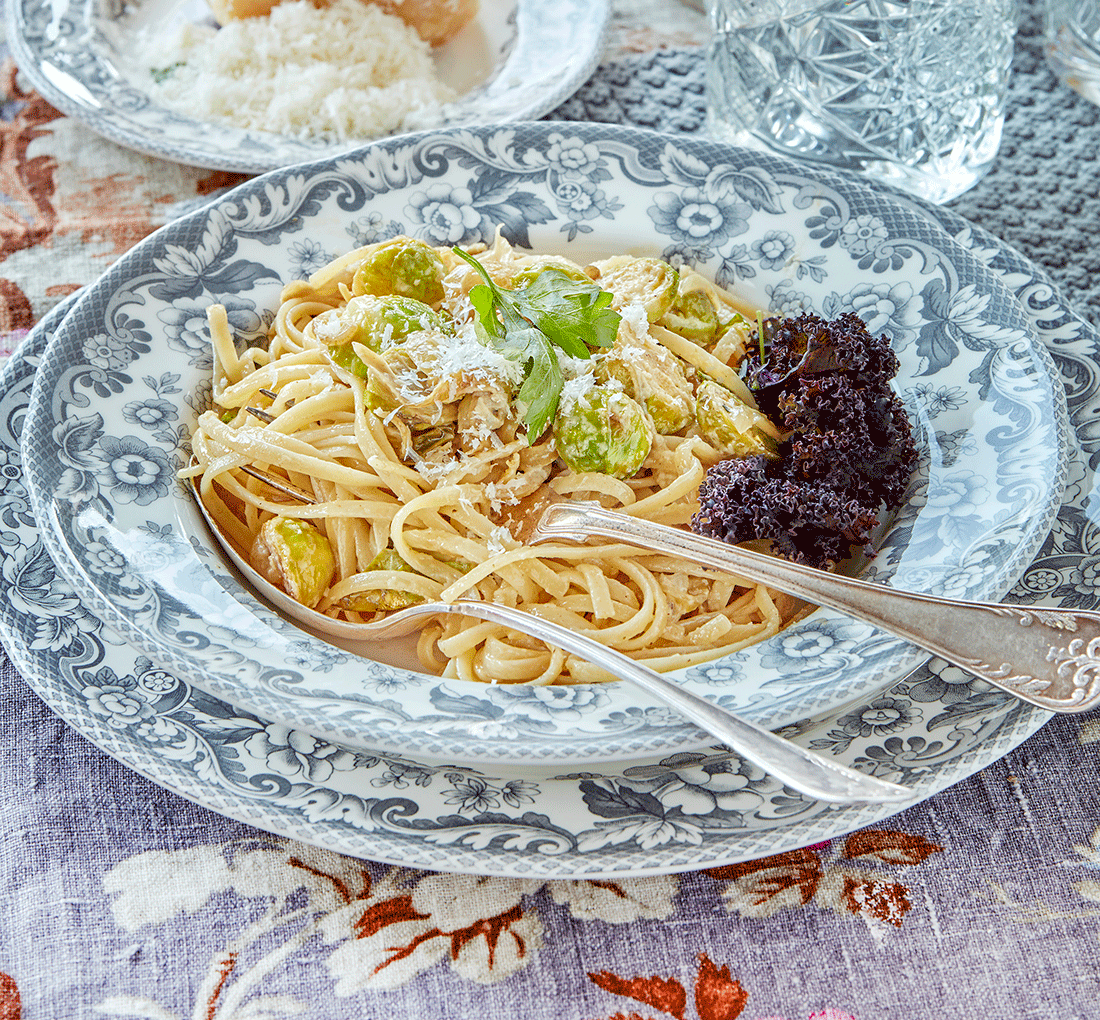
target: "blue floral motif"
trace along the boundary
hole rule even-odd
[[[13,610],[34,621],[34,633],[30,643],[32,648],[57,652],[71,648],[84,635],[101,630],[101,624],[85,607],[69,586],[57,576],[56,570],[41,541],[37,538],[29,548],[20,544],[7,548],[2,564],[2,575],[7,587],[7,600]],[[36,528],[33,521],[25,527]]]
[[[987,478],[970,470],[960,470],[952,473],[931,479],[928,485],[926,499],[927,504],[936,515],[965,520],[976,520],[989,494]]]
[[[139,679],[139,686],[153,696],[159,697],[179,689],[180,681],[172,674],[165,670],[149,668],[140,674]]]
[[[105,333],[99,333],[86,339],[82,345],[82,353],[89,364],[113,372],[120,372],[139,357],[139,352],[128,342]]]
[[[753,213],[753,208],[735,195],[709,196],[700,188],[689,187],[682,190],[659,192],[653,196],[653,203],[647,211],[658,230],[667,235],[675,242],[696,247],[703,243],[718,248],[731,238],[748,231],[748,221]]]
[[[578,232],[588,233],[592,232],[592,227],[582,221],[591,220],[600,217],[611,219],[614,213],[621,205],[608,197],[605,192],[592,181],[584,179],[563,179],[554,187],[554,194],[559,209],[567,218],[567,223],[562,226],[562,231],[567,233],[569,240],[573,240]]]
[[[0,449],[0,484],[7,498],[0,509],[0,520],[9,527],[30,526],[34,524],[34,518],[23,482],[23,469],[21,455],[15,450],[9,451]]]
[[[557,132],[551,132],[547,137],[546,158],[550,168],[565,177],[597,181],[610,179],[611,175],[607,169],[608,164],[602,153],[598,144],[575,135],[567,137]]]
[[[987,685],[972,674],[956,666],[945,665],[937,673],[931,673],[923,680],[909,686],[907,694],[911,700],[921,703],[939,702],[949,706],[968,700],[976,691],[987,690]],[[896,728],[902,728],[900,723]]]
[[[664,761],[659,765],[634,767],[625,770],[622,785],[650,793],[662,806],[665,812],[677,811],[686,816],[733,816],[738,820],[762,807],[770,796],[783,790],[783,784],[757,767],[736,756],[728,755],[681,754]]]
[[[328,781],[335,771],[348,771],[356,765],[354,753],[317,738],[304,731],[290,728],[281,724],[271,723],[245,741],[245,747],[253,755],[264,760],[271,771],[290,779],[303,779],[315,783]]]
[[[785,265],[794,254],[795,244],[793,236],[787,231],[770,230],[766,232],[761,239],[753,243],[751,250],[753,257],[759,260],[762,268],[766,270],[773,270],[778,269]]]
[[[743,679],[745,674],[744,667],[734,659],[730,658],[716,663],[709,663],[694,668],[691,672],[692,676],[708,684],[723,687],[730,687]]]
[[[827,295],[822,304],[822,312],[830,318],[847,311],[854,312],[862,319],[871,333],[877,335],[886,332],[896,350],[904,350],[918,335],[918,328],[923,320],[920,302],[915,299],[912,285],[906,280],[893,285],[882,283],[861,283],[843,296],[835,294]]]
[[[783,631],[771,642],[762,657],[762,665],[787,679],[797,676],[804,682],[839,676],[846,670],[861,664],[869,659],[865,633],[861,625],[850,620],[822,620],[814,624],[811,617],[806,626],[795,631]]]
[[[828,750],[835,754],[845,751],[855,739],[878,738],[909,727],[921,718],[920,710],[915,708],[905,699],[887,695],[875,699],[838,719],[837,726],[824,736],[811,741],[810,746],[817,750]]]
[[[787,282],[776,285],[769,285],[767,289],[769,296],[769,308],[774,314],[785,317],[795,317],[802,314],[816,312],[815,302],[808,294],[794,290]]]
[[[173,467],[164,451],[135,436],[104,436],[98,441],[103,459],[103,475],[112,495],[120,504],[133,503],[145,506],[168,494],[175,482]]]
[[[326,251],[322,245],[315,241],[307,239],[298,241],[290,245],[288,252],[295,278],[300,279],[305,279],[329,263],[335,256]]]
[[[141,695],[133,678],[119,680],[108,670],[103,670],[95,683],[84,687],[80,692],[87,702],[88,708],[93,714],[102,718],[112,727],[125,728],[152,718],[154,714],[153,708]]]
[[[420,235],[432,245],[466,245],[486,240],[482,214],[475,205],[473,194],[469,188],[437,183],[422,191],[413,192],[405,209],[411,222],[421,227]]]
[[[168,345],[187,356],[191,364],[206,366],[211,363],[211,340],[207,315],[210,299],[196,298],[179,298],[173,305],[158,312],[158,317],[164,325]],[[234,334],[245,337],[256,336],[262,333],[263,323],[253,303],[232,295],[225,295],[219,302],[225,307],[230,328]]]
[[[508,685],[500,689],[508,704],[506,711],[510,714],[517,713],[529,719],[551,721],[567,724],[569,720],[580,719],[588,708],[608,705],[610,698],[600,685],[542,685],[538,686]]]
[[[356,247],[360,247],[386,240],[396,235],[405,233],[405,229],[402,224],[392,219],[387,221],[380,212],[375,211],[359,217],[351,222],[346,229],[348,233],[352,238]]]
[[[840,225],[838,239],[840,246],[844,248],[854,257],[860,258],[876,250],[889,236],[889,231],[880,217],[864,214],[848,220]]]
[[[127,402],[123,410],[123,417],[128,423],[133,424],[151,431],[156,431],[164,425],[177,419],[178,415],[177,407],[171,401],[159,398],[148,398],[143,400]]]
[[[335,666],[346,661],[348,657],[332,646],[320,647],[305,641],[296,640],[291,642],[287,647],[286,661],[287,665],[303,669],[326,673],[332,671]]]
[[[957,410],[965,405],[967,398],[963,390],[957,386],[920,384],[907,390],[905,396],[910,402],[923,408],[929,419],[933,419],[946,412]],[[973,441],[969,440],[971,447],[973,447]]]
[[[738,281],[751,279],[757,276],[757,271],[752,262],[752,257],[747,247],[741,244],[731,246],[723,256],[720,264],[715,272],[715,282],[719,285],[731,290],[736,289]]]
[[[395,759],[367,757],[363,756],[359,762],[360,765],[369,765],[379,761],[385,761],[385,771],[371,779],[371,786],[378,788],[391,786],[397,789],[405,789],[412,785],[423,788],[430,786],[437,771],[425,766]]]

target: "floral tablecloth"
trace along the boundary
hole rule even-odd
[[[1003,1020],[1092,1020],[1100,1015],[1100,720],[1093,716],[1056,718],[994,764],[930,799],[868,829],[770,857],[680,874],[575,881],[430,873],[348,857],[254,829],[171,794],[103,754],[46,708],[4,655],[0,673],[0,1020],[121,1017],[263,1020],[290,1016],[606,1020],[938,1020],[944,1016]],[[56,306],[157,226],[241,178],[178,166],[123,150],[56,112],[26,87],[9,61],[0,124],[0,335],[8,353]],[[952,205],[954,231],[1037,302],[1046,273],[1085,320],[1100,321],[1098,151],[1100,111],[1057,83],[1043,65],[1035,3],[1024,1],[1005,142],[991,176]],[[702,131],[701,15],[671,0],[616,0],[603,62],[590,81],[553,115],[690,133]],[[823,743],[868,739],[876,766],[921,769],[967,732],[965,707],[984,695],[963,672],[941,669],[908,686],[905,699],[886,696],[840,717]],[[1068,604],[1095,606],[1100,554],[1088,491],[1082,490],[1027,583]],[[1047,332],[1068,387],[1084,465],[1097,466],[1100,374],[1072,316],[1061,316]],[[717,804],[704,770],[670,767],[641,794],[703,816]],[[302,736],[266,735],[285,769],[324,769],[332,752]],[[509,791],[455,786],[456,812],[491,811]],[[921,712],[950,720],[924,740],[899,740],[900,714]],[[9,598],[36,594],[32,573],[8,582]],[[60,602],[56,616],[79,627],[80,609]],[[104,681],[101,709],[123,712]],[[18,460],[7,454],[0,470],[17,479]],[[1032,279],[1009,252],[1038,266]],[[63,641],[61,626],[40,640]],[[392,775],[395,788],[416,777]]]

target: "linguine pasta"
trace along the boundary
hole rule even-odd
[[[215,407],[201,414],[193,439],[193,466],[185,471],[222,532],[263,570],[282,555],[282,586],[321,612],[356,622],[417,602],[472,597],[502,603],[555,620],[665,672],[713,659],[775,634],[799,607],[791,598],[684,561],[621,544],[523,544],[524,527],[553,499],[597,500],[606,507],[673,526],[688,527],[707,465],[739,452],[747,436],[765,445],[776,438],[734,371],[758,312],[689,270],[650,280],[654,260],[611,260],[583,268],[560,258],[520,254],[500,237],[475,258],[500,287],[518,287],[548,268],[610,291],[619,318],[614,344],[585,359],[559,353],[563,382],[553,426],[529,441],[519,392],[523,366],[487,345],[470,292],[482,279],[457,253],[407,241],[406,250],[438,267],[430,283],[384,261],[397,242],[360,249],[284,289],[266,346],[238,352],[222,307],[211,308]],[[610,677],[584,661],[494,624],[448,616],[423,628],[416,650],[425,669],[444,675],[483,682],[548,684],[603,681]],[[627,420],[630,451],[645,447],[639,466],[598,470],[586,462],[597,389],[645,413]],[[698,343],[697,296],[704,296],[718,324],[707,344]],[[722,432],[701,402],[710,385],[736,428]],[[423,303],[379,302],[389,271],[395,291],[417,291]],[[311,498],[295,501],[244,470],[250,466]],[[581,433],[580,455],[562,452]]]

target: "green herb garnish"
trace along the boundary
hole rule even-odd
[[[590,346],[608,347],[615,341],[621,316],[609,307],[613,296],[593,283],[580,281],[561,270],[547,266],[524,290],[516,291],[498,286],[478,260],[456,246],[453,251],[476,269],[486,283],[473,286],[469,294],[483,330],[483,342],[504,356],[523,365],[526,375],[517,397],[526,409],[524,417],[529,443],[543,434],[556,412],[564,380],[554,347],[575,358],[590,358]]]
[[[156,84],[160,84],[172,76],[177,69],[184,66],[185,62],[179,61],[162,68],[154,68],[150,70],[150,74]]]

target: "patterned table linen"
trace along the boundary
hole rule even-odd
[[[123,1017],[236,1020],[308,1016],[314,1018],[665,1020],[941,1020],[1096,1020],[1100,1015],[1100,719],[1056,718],[995,765],[881,825],[771,858],[677,875],[600,882],[451,876],[358,861],[260,832],[170,794],[97,750],[45,708],[4,658],[0,668],[0,1020]],[[10,350],[58,300],[93,279],[144,233],[236,178],[159,162],[119,149],[66,120],[24,91],[9,67],[3,113],[0,323]],[[1057,83],[1042,63],[1035,0],[1025,0],[1005,140],[994,172],[952,207],[1048,271],[1070,303],[1095,322],[1100,316],[1097,109]],[[703,24],[685,5],[618,2],[607,63],[554,117],[625,123],[690,134],[703,126],[699,52],[657,45],[697,43]],[[1067,517],[1015,594],[1094,606],[1098,551],[1086,493],[1079,512]],[[920,746],[901,744],[889,696],[847,716],[823,741],[865,739],[879,761],[931,762],[965,731],[966,718],[932,731]],[[1090,467],[1097,462],[1097,365],[1082,353],[1069,316],[1052,326],[1051,345],[1070,392],[1077,431]],[[976,694],[967,676],[944,670],[925,676],[919,700],[929,713],[964,704]],[[995,242],[948,215],[948,226],[995,266],[1012,263]],[[1017,282],[1022,300],[1046,308],[1050,290]]]

